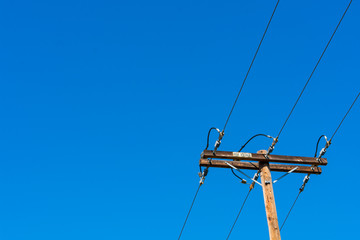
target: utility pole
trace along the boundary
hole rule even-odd
[[[286,156],[280,155],[267,155],[267,150],[261,150],[256,153],[234,152],[230,152],[222,151],[214,152],[210,150],[204,150],[201,155],[199,165],[204,167],[229,168],[244,169],[259,170],[261,177],[261,184],[263,191],[264,200],[270,240],[281,240],[280,232],[277,215],[273,186],[274,181],[272,180],[271,171],[286,172],[286,174],[293,173],[321,174],[322,171],[319,165],[327,165],[327,159],[321,157],[320,159],[309,157]],[[274,162],[278,164],[269,163]],[[302,164],[300,165],[294,165],[296,164]]]

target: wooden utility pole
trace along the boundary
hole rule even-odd
[[[255,154],[251,153],[237,152],[227,152],[223,151],[215,152],[208,150],[204,150],[201,155],[199,165],[205,167],[230,168],[259,170],[261,177],[261,184],[263,191],[266,215],[268,224],[270,240],[281,240],[280,231],[278,221],[273,187],[273,183],[271,175],[271,171],[283,172],[287,172],[317,174],[321,174],[322,171],[319,165],[327,165],[327,159],[323,158],[317,159],[318,158],[274,155],[266,155],[266,151],[262,150]],[[294,164],[309,165],[311,166],[299,166]],[[275,162],[279,164],[270,164],[270,162]]]
[[[261,163],[260,166],[260,173],[263,192],[264,198],[265,208],[269,230],[270,240],[279,240],[281,239],[280,235],[280,231],[278,221],[275,200],[273,188],[273,184],[270,170],[269,165],[269,163]]]

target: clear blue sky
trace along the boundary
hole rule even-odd
[[[176,239],[198,183],[198,160],[206,142],[206,133],[211,126],[222,127],[275,4],[276,0],[230,1],[15,1],[0,2],[0,108],[0,159],[0,238],[4,240],[93,239]],[[221,150],[235,151],[250,137],[257,133],[276,135],[297,97],[346,6],[348,1],[284,1],[280,4],[227,129]],[[360,89],[359,56],[360,3],[355,0],[277,144],[274,154],[313,156],[317,138],[322,134],[330,136]],[[282,232],[283,239],[354,239],[358,236],[359,196],[357,171],[360,107],[358,102],[336,136],[326,156],[329,162],[322,175],[312,177]],[[224,169],[211,169],[194,207],[183,235],[182,240],[209,239],[225,239],[248,189]],[[258,186],[250,197],[231,239],[268,239],[268,233],[261,190]],[[275,185],[275,195],[281,222],[295,197],[304,175],[293,174]],[[246,151],[252,152],[269,147],[269,140],[258,139],[250,144]]]

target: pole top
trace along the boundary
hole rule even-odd
[[[258,153],[256,154],[267,154],[267,150],[260,150],[256,152]]]

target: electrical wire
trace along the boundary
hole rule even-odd
[[[250,188],[246,196],[244,201],[243,202],[241,207],[235,220],[226,239],[227,240],[228,240],[233,230],[240,215],[247,200],[252,189]]]
[[[303,93],[313,75],[318,66],[328,47],[339,27],[349,8],[352,2],[352,0],[350,0],[350,1],[340,20],[337,25],[335,29],[321,55],[316,64],[309,77],[300,94],[290,112],[286,119],[277,136],[277,138],[279,137],[283,130],[286,124],[293,112]]]
[[[356,97],[348,110],[344,116],[336,129],[333,134],[329,141],[327,139],[325,135],[324,137],[326,141],[325,147],[321,150],[317,159],[319,161],[322,156],[326,153],[327,149],[330,145],[333,138],[342,124],[349,113],[357,100],[360,94],[360,91]],[[318,146],[320,140],[323,135],[319,138],[319,139],[317,143],[316,149],[315,156],[316,157]]]
[[[246,146],[250,141],[259,136],[263,136],[269,138],[273,138],[269,135],[263,134],[257,134],[253,136],[243,145],[242,146],[239,150],[238,152],[241,152]]]
[[[226,239],[227,240],[228,240],[233,230],[240,215],[246,202],[248,198],[250,193],[254,187],[254,181],[250,186],[249,190],[240,209],[234,222],[232,226]],[[240,148],[239,152],[241,152],[241,151],[250,141],[259,136],[264,136],[269,138],[273,138],[271,136],[264,134],[257,134],[253,136]],[[237,175],[232,168],[230,168],[233,174],[243,182],[244,179]],[[256,178],[257,178],[255,174],[254,180]],[[258,174],[257,176],[259,176]]]
[[[315,158],[317,155],[318,147],[319,143],[323,136],[324,138],[325,136],[326,135],[321,135],[318,140],[316,146],[316,148],[314,156]]]
[[[352,108],[357,100],[360,94],[360,92],[359,92],[352,104],[345,115],[340,123],[333,134],[329,141],[331,142],[331,141],[335,135],[345,119]]]
[[[280,0],[278,0],[275,6],[271,16],[269,20],[267,25],[257,49],[253,58],[246,74],[243,81],[236,98],[229,114],[224,126],[223,131],[224,132],[230,118],[237,102],[241,92],[243,88],[248,76],[250,72],[256,57],[258,53],[262,43],[264,39],[271,22],[276,10]]]
[[[331,141],[335,135],[345,119],[352,108],[360,95],[360,91],[348,110],[340,123],[336,129],[330,140],[329,139],[328,143],[330,142],[331,144]],[[299,192],[295,200],[286,217],[280,229],[280,232],[286,222],[291,212],[301,193],[304,189],[306,182],[304,182],[302,186],[299,190]],[[326,139],[325,135],[321,135],[318,140],[316,146],[316,148],[314,157],[317,157],[318,146],[320,141],[324,136],[326,141]],[[321,153],[320,156],[318,157],[321,157]],[[309,173],[308,176],[309,178]]]
[[[242,146],[239,150],[238,152],[240,152],[245,148],[247,144],[255,138],[259,136],[265,136],[263,137],[273,138],[269,135],[263,134],[257,134],[253,136],[244,144]],[[243,183],[244,179],[237,175],[231,167],[230,169],[234,176],[241,180]],[[256,167],[255,164],[254,166]]]
[[[207,150],[209,146],[209,140],[210,134],[212,130],[217,130],[220,134],[220,130],[214,127],[211,127],[208,132],[207,139],[207,144],[205,150]]]
[[[288,211],[287,215],[280,228],[280,232],[281,230],[285,224],[289,216],[297,201],[300,195],[303,191],[308,180],[309,180],[309,175],[311,174],[308,174],[304,179],[303,183],[299,190],[299,192],[289,211]],[[321,135],[318,139],[316,146],[316,148],[314,156],[316,159],[317,155],[317,152],[319,143],[322,138],[325,137],[326,140],[326,136],[325,135]]]
[[[255,138],[259,136],[265,136],[263,137],[273,138],[269,135],[263,134],[257,134],[253,136],[246,142],[244,142],[246,143],[242,145],[238,152],[240,152],[245,148],[247,144]],[[234,176],[238,178],[242,181],[244,180],[236,174],[232,168],[230,168]]]
[[[230,168],[232,173],[233,173],[234,176],[241,180],[241,182],[244,182],[244,180],[246,184],[246,180],[237,175],[232,168]]]
[[[307,81],[302,90],[285,121],[280,130],[275,140],[277,140],[280,135],[298,103],[307,86],[316,70],[320,62],[332,40],[348,10],[353,0],[350,1],[340,20],[335,29],[318,60]],[[227,118],[223,128],[222,133],[223,134],[225,130],[240,95],[250,72],[259,50],[267,32],[280,0],[278,0],[273,11],[263,35],[252,60],[238,93],[233,105]],[[247,200],[252,189],[250,188],[243,203],[232,227],[226,239],[228,240],[239,217]],[[201,184],[200,183],[197,190],[186,218],[180,233],[178,240],[179,240],[181,236],[189,216],[200,188]],[[282,225],[280,229],[281,230],[286,222],[301,193],[303,189],[302,187],[299,192]],[[340,127],[348,114],[355,103],[360,94],[359,93],[353,103],[335,131],[333,135],[330,140],[334,137]],[[239,151],[240,151],[254,138],[258,136],[264,136],[268,137],[268,135],[263,134],[259,134],[254,136],[250,139],[241,147]],[[215,129],[217,128],[211,128],[208,134],[206,150],[209,145],[209,137],[211,130]],[[317,152],[319,142],[322,136],[321,136],[317,142],[316,151]],[[236,177],[243,179],[238,176],[233,172]]]
[[[295,205],[295,204],[297,201],[302,191],[299,191],[299,192],[294,202],[287,215],[285,219],[280,228],[280,232],[281,231],[287,220],[292,210]]]
[[[195,201],[198,194],[200,188],[202,184],[199,184],[199,185],[194,197],[189,210],[183,225],[179,235],[178,240],[180,240],[182,233],[184,229],[189,216]]]

